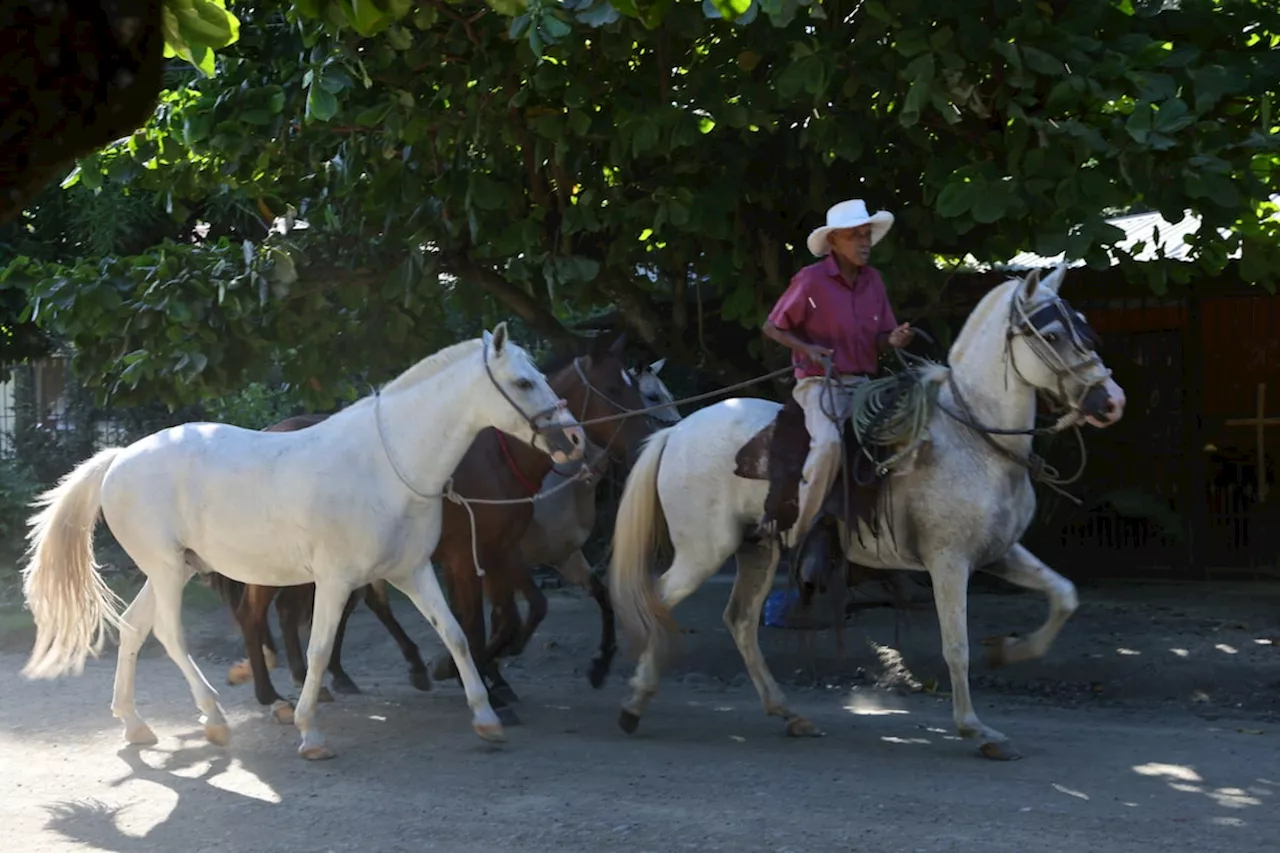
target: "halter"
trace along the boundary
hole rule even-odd
[[[651,416],[630,408],[619,403],[598,389],[591,383],[581,365],[582,355],[574,358],[572,366],[585,390],[581,408],[581,414],[574,417],[581,423],[585,419],[589,402],[593,393],[620,412],[639,417],[643,416],[655,426],[661,425]],[[607,453],[621,431],[620,427],[614,431],[613,436],[605,449]]]
[[[1009,326],[1006,336],[1006,358],[1017,376],[1026,384],[1033,387],[1018,367],[1012,348],[1014,338],[1022,337],[1032,351],[1057,380],[1057,398],[1077,420],[1084,418],[1081,409],[1084,399],[1093,388],[1106,382],[1112,374],[1095,351],[1100,342],[1082,314],[1074,310],[1065,299],[1056,295],[1035,305],[1028,311],[1019,293],[1010,302]],[[1065,331],[1073,349],[1082,358],[1069,364],[1046,337],[1043,330],[1057,321]],[[1074,379],[1079,390],[1074,398],[1068,394],[1064,380],[1068,378]]]
[[[503,397],[521,416],[535,434],[562,428],[558,426],[539,426],[538,421],[545,419],[558,412],[567,408],[567,402],[560,398],[555,405],[531,417],[522,408],[506,391],[495,377],[489,364],[489,345],[485,342],[483,350],[483,360],[486,373],[491,382]],[[393,471],[407,489],[419,498],[428,499],[448,497],[452,489],[452,478],[446,484],[446,492],[440,495],[428,495],[415,488],[406,478],[396,462],[386,438],[381,417],[381,389],[374,388],[374,417],[380,442],[385,456]]]

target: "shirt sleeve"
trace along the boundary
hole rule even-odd
[[[809,297],[809,283],[807,277],[798,274],[792,278],[788,287],[769,314],[768,320],[779,329],[790,330],[803,326],[811,308]]]
[[[880,320],[879,327],[877,331],[881,333],[888,333],[894,330],[898,324],[887,295],[887,291],[881,279],[879,288],[882,306],[880,313]]]

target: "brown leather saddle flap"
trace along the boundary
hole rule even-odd
[[[798,491],[810,442],[803,409],[792,395],[788,395],[781,409],[773,421],[754,435],[735,455],[735,475],[747,479],[769,481],[761,527],[776,525],[776,532],[784,532],[794,525],[798,517]],[[846,424],[843,436],[847,463],[851,472],[849,496],[853,512],[846,513],[844,504],[843,471],[838,475],[823,505],[823,511],[844,519],[856,530],[854,518],[862,518],[874,530],[875,509],[883,477],[860,451],[852,425]]]

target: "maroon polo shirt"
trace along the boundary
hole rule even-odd
[[[880,273],[870,265],[861,267],[852,287],[841,274],[833,253],[823,259],[798,271],[767,318],[778,328],[792,332],[813,343],[833,350],[834,369],[841,374],[874,374],[877,369],[878,353],[876,345],[876,334],[890,332],[897,326]],[[793,350],[792,357],[796,378],[824,375],[823,367]]]

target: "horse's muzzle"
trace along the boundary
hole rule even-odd
[[[1081,411],[1087,423],[1098,428],[1104,428],[1114,424],[1122,418],[1126,399],[1123,389],[1116,383],[1109,377],[1104,383],[1091,387],[1081,402]]]
[[[565,401],[561,400],[555,409],[536,418],[540,433],[546,440],[553,463],[561,464],[582,459],[585,452],[586,440],[584,429],[568,410]],[[553,429],[557,425],[561,429]]]

